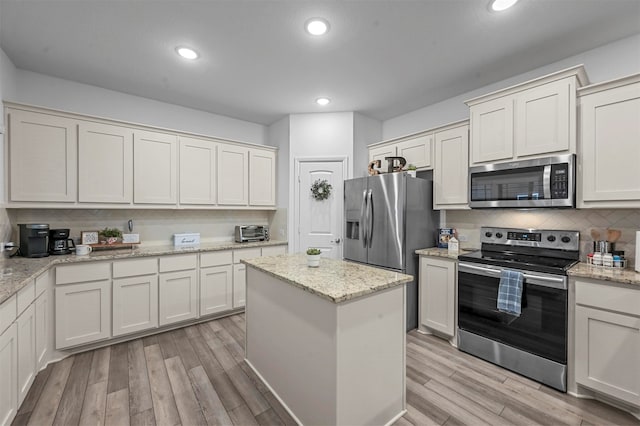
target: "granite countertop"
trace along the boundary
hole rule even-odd
[[[457,260],[458,256],[474,251],[475,250],[464,249],[460,249],[458,253],[454,254],[450,254],[446,248],[430,247],[432,248],[428,248],[420,249],[416,250],[415,253],[421,256],[426,256],[447,258]]]
[[[580,262],[569,269],[567,273],[571,277],[589,278],[626,284],[630,284],[640,289],[640,274],[633,269],[626,268],[621,269],[597,267],[583,262]]]
[[[306,254],[292,254],[257,258],[253,259],[243,259],[242,263],[257,269],[313,294],[317,295],[335,303],[339,303],[357,298],[412,281],[413,276],[374,267],[346,261],[325,258],[321,258],[319,268],[307,267]]]
[[[136,246],[132,249],[96,250],[88,255],[78,256],[74,254],[39,258],[14,257],[9,259],[5,258],[0,259],[0,304],[11,297],[28,284],[30,280],[41,274],[54,265],[75,263],[91,261],[103,261],[141,257],[189,253],[195,253],[236,249],[284,245],[289,244],[285,241],[271,240],[271,241],[242,243],[228,242],[205,243],[197,247],[181,248],[176,248],[172,245]]]

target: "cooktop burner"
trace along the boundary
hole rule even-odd
[[[579,231],[545,230],[481,227],[481,250],[459,256],[458,260],[509,268],[566,275],[566,271],[579,261]]]

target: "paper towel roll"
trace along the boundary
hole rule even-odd
[[[635,270],[640,273],[640,231],[637,231],[636,234],[635,255]]]

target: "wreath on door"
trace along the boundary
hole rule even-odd
[[[321,201],[326,199],[331,195],[332,185],[328,183],[327,179],[318,179],[312,184],[310,189],[313,197],[316,200]]]

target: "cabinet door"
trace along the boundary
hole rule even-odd
[[[216,203],[217,167],[216,161],[217,149],[217,144],[213,142],[209,141],[185,137],[180,137],[180,178],[179,182],[180,192],[180,204],[189,204],[212,205]]]
[[[111,337],[111,280],[105,280],[96,282],[59,286],[55,288],[55,316],[56,338],[56,348],[61,349],[105,339]]]
[[[144,276],[116,279],[113,280],[113,309],[112,313],[113,325],[113,336],[118,336],[122,335],[154,328],[158,327],[158,279],[157,275],[146,275]]]
[[[275,206],[276,200],[276,161],[275,152],[266,150],[250,149],[249,154],[249,204],[253,206]]]
[[[72,120],[45,114],[9,109],[9,137],[10,201],[62,202],[72,202],[76,201],[77,183],[77,123]]]
[[[513,120],[514,122],[513,102],[512,97],[503,97],[471,106],[470,110],[471,122],[471,165],[481,163],[509,159],[514,155],[513,149],[514,133]]]
[[[575,109],[570,109],[570,98],[575,99],[575,88],[569,78],[526,90],[516,95],[516,116],[515,133],[516,157],[520,158],[528,156],[570,151],[570,137],[575,138],[575,131],[569,131],[575,128]]]
[[[432,154],[432,149],[433,135],[430,134],[397,143],[397,155],[406,158],[407,164],[413,164],[419,169],[428,170],[433,169]]]
[[[0,425],[6,425],[10,424],[16,413],[18,405],[17,398],[18,383],[17,379],[18,375],[17,352],[17,326],[14,322],[5,332],[0,335]]]
[[[246,300],[246,266],[243,264],[233,264],[233,308],[237,308],[245,306]]]
[[[457,268],[454,261],[425,257],[421,257],[420,262],[419,288],[420,294],[420,321],[421,325],[430,329],[441,333],[448,336],[453,336],[456,328],[455,320],[456,302],[455,296]]]
[[[435,146],[434,189],[434,209],[468,209],[468,126],[462,126],[436,133],[434,138]]]
[[[133,130],[122,127],[88,122],[80,122],[78,140],[78,202],[114,203],[130,203],[132,199],[133,177]]]
[[[380,166],[383,171],[386,171],[388,166],[387,162],[384,157],[396,156],[396,145],[385,145],[383,146],[375,147],[369,149],[369,162],[379,160],[381,161],[381,166]]]
[[[248,205],[248,160],[249,150],[240,146],[220,144],[218,152],[218,204],[225,205]]]
[[[197,305],[198,293],[197,276],[195,270],[184,271],[160,274],[159,281],[159,300],[160,326],[195,318],[197,317]]]
[[[49,290],[47,289],[37,298],[34,304],[35,308],[35,321],[36,355],[37,371],[47,363],[49,346],[48,344],[50,329],[50,325],[49,316],[50,312],[49,303]]]
[[[173,135],[135,130],[134,135],[134,203],[151,204],[175,204],[177,200],[177,138]]]
[[[599,202],[593,207],[640,207],[640,143],[640,83],[635,83],[588,95],[580,98],[580,137],[581,149],[579,153],[582,161],[581,183],[582,201],[587,202]],[[635,204],[615,205],[615,202],[630,202]],[[611,202],[608,206],[605,202]]]
[[[26,396],[35,377],[36,371],[36,338],[35,307],[32,303],[18,318],[16,322],[17,326],[17,340],[18,344],[17,348],[18,364],[18,405],[20,405]]]
[[[638,365],[640,358],[640,318],[597,309],[590,308],[578,305],[575,312],[575,349],[576,383],[583,385],[636,406],[640,406],[640,369]]]
[[[200,315],[204,316],[232,309],[233,283],[233,270],[232,265],[219,266],[200,269]]]

